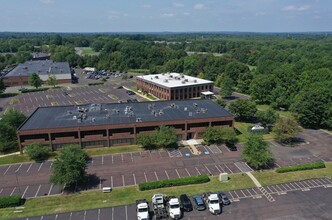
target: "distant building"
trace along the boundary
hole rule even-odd
[[[161,99],[166,100],[178,100],[196,98],[200,97],[202,94],[202,92],[213,92],[214,85],[212,81],[202,79],[177,73],[165,73],[161,74],[158,74],[139,76],[136,77],[136,84],[137,88],[143,92],[149,93]]]
[[[234,116],[214,102],[210,100],[197,100],[159,101],[153,102],[125,103],[99,104],[94,104],[78,106],[64,106],[42,107],[37,108],[33,114],[18,128],[17,134],[21,153],[25,145],[36,143],[49,146],[53,150],[57,150],[68,144],[79,144],[82,148],[103,147],[109,147],[119,145],[127,145],[136,143],[137,134],[152,132],[161,125],[174,127],[178,140],[185,140],[202,138],[202,135],[208,126],[227,127],[234,127]]]
[[[49,75],[55,75],[57,79],[58,83],[71,83],[72,81],[71,71],[68,62],[56,62],[48,60],[38,60],[36,61],[28,61],[22,64],[20,64],[11,71],[4,76],[3,79],[6,86],[13,86],[28,85],[28,79],[33,73],[37,73],[40,77],[42,81],[47,82]]]
[[[47,53],[35,52],[36,53],[32,53],[32,60],[50,60],[50,57],[51,55]]]

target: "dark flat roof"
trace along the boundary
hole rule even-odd
[[[34,61],[28,61],[22,64],[20,64],[7,74],[6,77],[15,76],[29,76],[33,73],[37,73],[39,75],[47,75],[52,74],[50,75],[63,74],[70,74],[70,68],[68,62],[56,62],[48,60],[38,60]]]
[[[131,123],[164,121],[177,120],[186,120],[202,118],[221,117],[228,117],[233,115],[217,104],[210,100],[174,100],[172,101],[140,102],[136,103],[121,103],[99,104],[93,104],[77,106],[74,105],[70,106],[40,107],[22,124],[18,130],[61,128],[83,126],[115,124],[124,124]]]

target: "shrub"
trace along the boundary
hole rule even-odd
[[[4,208],[11,207],[20,206],[22,203],[21,196],[19,195],[12,195],[14,196],[10,196],[0,197],[0,208]]]
[[[49,89],[50,88],[37,88],[35,89],[25,89],[21,90],[21,93],[28,93],[32,92],[45,91]]]
[[[50,155],[50,148],[46,146],[44,146],[37,144],[30,144],[32,145],[27,145],[24,149],[25,153],[33,160],[38,161],[43,161],[47,159]]]
[[[277,168],[276,171],[278,173],[282,173],[295,171],[308,170],[324,168],[326,167],[324,162],[315,162],[317,163],[306,164],[302,164],[293,166]]]
[[[89,83],[88,86],[101,85],[105,84],[103,83],[105,82],[97,82],[95,83]]]
[[[164,180],[150,182],[142,183],[139,184],[139,188],[141,191],[154,189],[161,188],[177,186],[181,186],[185,185],[196,184],[205,183],[210,181],[209,177],[206,175],[197,175],[199,176],[195,176],[180,178],[176,179]]]

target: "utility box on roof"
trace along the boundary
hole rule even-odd
[[[221,173],[219,176],[219,181],[223,182],[227,182],[228,180],[228,173]]]

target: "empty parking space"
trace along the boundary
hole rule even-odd
[[[177,173],[175,169],[166,169],[165,172],[166,170],[167,174],[171,180],[172,179],[179,178],[178,171]]]
[[[177,157],[182,157],[183,156],[181,151],[178,149],[169,149],[167,150],[170,158]]]
[[[49,194],[52,184],[42,184],[37,194],[35,195],[38,196],[47,196]]]
[[[156,176],[155,171],[147,171],[146,170],[145,175],[147,178],[148,182],[153,181],[154,181],[158,180]]]
[[[99,214],[99,220],[114,220],[113,211],[112,213],[113,208],[101,208]]]
[[[114,187],[118,187],[123,186],[123,180],[121,175],[114,175],[116,176],[112,176],[113,186]]]
[[[125,174],[127,175],[123,175],[123,180],[124,186],[133,185],[135,185],[135,180],[133,175],[131,174]]]
[[[73,220],[86,220],[85,216],[86,212],[87,211],[81,211],[77,212],[73,212],[70,219]]]
[[[207,146],[207,150],[208,149],[210,153],[215,154],[217,154],[222,153],[222,152],[219,146],[215,145],[209,145],[211,146]]]
[[[123,220],[128,220],[127,206],[117,206],[119,207],[114,207],[114,220],[120,219]]]
[[[248,163],[242,162],[235,162],[234,165],[242,172],[250,172],[254,170],[246,164]]]

